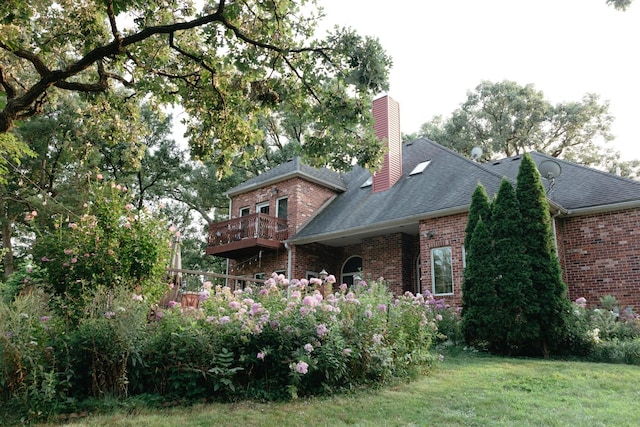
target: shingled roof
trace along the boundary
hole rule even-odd
[[[319,242],[339,246],[355,243],[364,237],[399,232],[417,234],[419,220],[449,215],[467,211],[472,195],[478,183],[482,183],[491,197],[497,193],[501,180],[505,177],[515,183],[521,158],[517,156],[496,162],[477,163],[432,141],[423,138],[403,144],[403,175],[394,186],[383,192],[373,193],[371,187],[362,185],[372,176],[367,170],[357,167],[341,177],[347,188],[338,197],[290,240],[296,244]],[[640,182],[634,181],[568,162],[554,159],[561,164],[562,171],[548,195],[553,206],[561,209],[564,214],[578,213],[588,209],[604,209],[609,206],[640,206]],[[531,153],[536,164],[551,157],[537,153]],[[430,161],[421,173],[411,174],[417,164]]]
[[[497,192],[502,176],[493,171],[478,166],[478,164],[428,139],[419,139],[412,142],[403,144],[403,175],[394,186],[383,192],[373,193],[371,187],[362,185],[372,176],[368,171],[357,167],[343,177],[347,187],[346,191],[339,196],[291,239],[295,243],[305,243],[321,240],[327,242],[347,244],[357,241],[357,238],[401,230],[408,233],[418,233],[417,226],[419,220],[431,217],[437,217],[467,211],[472,193],[480,181],[491,195]],[[428,165],[422,172],[411,175],[417,164],[430,160]]]
[[[346,188],[340,173],[331,170],[326,168],[314,168],[304,163],[298,156],[269,170],[227,191],[225,194],[232,196],[244,193],[259,188],[274,184],[295,177],[300,177],[319,184],[339,192],[344,192]]]
[[[537,165],[546,160],[553,160],[561,166],[561,173],[555,180],[552,188],[546,179],[542,179],[548,189],[547,197],[565,210],[568,215],[582,213],[589,210],[597,211],[623,207],[626,203],[631,207],[640,205],[640,182],[625,178],[598,170],[536,152],[529,153]],[[521,160],[521,155],[482,164],[488,169],[516,180]]]

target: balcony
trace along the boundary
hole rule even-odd
[[[257,250],[276,250],[284,248],[284,242],[288,237],[288,226],[286,220],[259,213],[240,217],[210,225],[208,235],[207,254],[234,259],[238,259],[254,255]]]

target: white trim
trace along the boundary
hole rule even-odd
[[[260,213],[260,211],[263,207],[267,207],[270,211],[270,202],[268,201],[266,202],[264,202],[256,203],[256,213]]]

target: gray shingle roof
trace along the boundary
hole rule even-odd
[[[263,187],[295,177],[300,177],[335,190],[341,192],[346,189],[340,173],[331,170],[326,168],[314,168],[301,161],[300,157],[296,157],[288,161],[275,167],[260,175],[248,180],[226,192],[227,195],[232,196],[244,193],[259,188]]]
[[[420,139],[403,145],[403,175],[393,187],[383,192],[373,193],[371,187],[360,187],[370,176],[369,172],[361,168],[356,168],[344,177],[347,187],[346,191],[340,195],[312,221],[293,237],[292,241],[308,241],[315,236],[347,233],[351,230],[362,232],[372,228],[414,223],[419,219],[465,210],[478,183],[482,182],[490,194],[497,192],[502,176],[480,166],[470,160],[427,139]],[[417,164],[427,160],[432,160],[423,172],[415,175],[409,174]]]
[[[553,160],[561,166],[561,173],[548,193],[548,198],[568,211],[573,212],[588,208],[626,203],[640,200],[640,182],[628,179],[612,174],[532,151],[531,156],[537,165],[546,160]],[[487,168],[505,176],[516,179],[522,156],[514,156],[497,161],[484,164]],[[543,178],[544,185],[549,189],[549,182]]]
[[[357,167],[342,177],[346,186],[345,191],[292,238],[291,242],[298,243],[336,239],[351,235],[364,235],[383,234],[375,231],[412,225],[415,233],[419,219],[442,216],[467,210],[474,190],[479,182],[484,185],[490,198],[497,193],[502,177],[506,177],[515,183],[521,158],[518,156],[484,164],[474,162],[432,141],[423,138],[403,145],[403,175],[393,187],[384,192],[373,193],[371,187],[360,187],[371,175],[367,170]],[[562,171],[549,195],[552,202],[570,213],[585,208],[640,201],[640,182],[634,181],[568,162],[554,159],[561,164]],[[425,160],[432,160],[422,173],[410,175],[414,167]],[[551,157],[537,153],[531,153],[536,164]]]

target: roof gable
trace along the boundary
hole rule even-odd
[[[346,190],[341,174],[326,168],[315,168],[308,165],[301,161],[300,157],[296,157],[234,187],[226,192],[226,195],[233,196],[264,187],[293,178],[298,177],[318,184],[339,192],[342,192]]]

